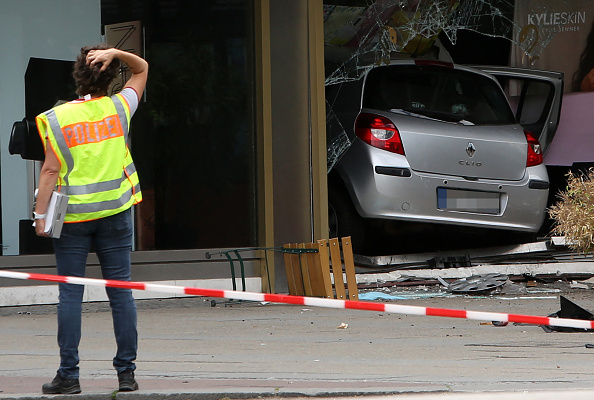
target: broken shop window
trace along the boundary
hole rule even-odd
[[[571,1],[567,0],[541,0],[526,2],[506,0],[324,0],[325,83],[327,88],[358,80],[366,71],[375,66],[389,63],[392,58],[428,58],[452,61],[439,38],[444,37],[455,45],[460,31],[465,30],[495,38],[505,38],[513,44],[509,62],[515,66],[540,67],[539,60],[543,52],[559,33],[589,30],[591,19],[585,8],[592,7],[592,0]],[[327,96],[327,123],[333,127],[327,132],[328,144],[328,172],[351,143],[343,122],[333,112],[335,97]]]

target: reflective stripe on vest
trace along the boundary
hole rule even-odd
[[[100,143],[105,140],[123,136],[124,146],[128,139],[128,120],[125,107],[118,95],[111,98],[115,107],[119,121],[113,116],[107,116],[101,120],[93,122],[82,122],[62,127],[54,109],[47,111],[45,115],[48,124],[66,167],[64,174],[61,178],[65,185],[60,189],[63,193],[73,196],[83,196],[82,200],[69,203],[67,210],[66,221],[79,221],[95,219],[110,215],[127,209],[126,205],[133,200],[128,207],[139,202],[142,198],[135,167],[127,149],[121,174],[119,178],[82,185],[72,184],[70,175],[75,166],[73,154],[71,148],[81,145],[88,145],[94,142]],[[84,201],[85,196],[90,198],[89,202]],[[105,192],[114,191],[111,195]],[[113,176],[113,171],[107,175]]]
[[[138,192],[140,189],[139,185],[137,185],[136,190],[132,189],[127,190],[124,194],[117,199],[99,202],[91,203],[68,204],[67,213],[74,214],[83,214],[94,213],[103,211],[108,210],[113,210],[118,209],[128,203],[132,198],[134,191]]]
[[[84,185],[71,185],[63,188],[63,193],[70,195],[84,195],[118,189],[123,181],[129,176],[136,172],[135,165],[132,163],[126,167],[126,170],[122,172],[121,178],[115,179],[108,181],[101,182]]]

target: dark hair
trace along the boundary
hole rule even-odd
[[[581,83],[584,78],[590,71],[594,66],[594,22],[593,23],[589,35],[588,34],[586,45],[580,57],[579,67],[576,71],[573,76],[573,80],[572,84],[571,91],[581,91]]]
[[[101,44],[94,46],[88,46],[81,48],[80,54],[78,55],[74,65],[73,76],[76,86],[76,92],[80,97],[88,94],[93,95],[106,95],[109,88],[112,82],[118,75],[120,68],[120,64],[119,60],[115,59],[111,62],[105,71],[100,72],[103,63],[98,63],[91,67],[87,65],[86,58],[90,50],[95,50],[107,49],[113,47],[105,44]]]

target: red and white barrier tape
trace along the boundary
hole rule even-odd
[[[250,301],[279,303],[341,309],[354,309],[381,312],[415,315],[447,317],[496,322],[509,322],[583,329],[594,329],[594,321],[563,318],[558,318],[489,312],[485,312],[403,305],[309,297],[212,289],[207,289],[138,282],[130,282],[43,274],[15,272],[0,270],[0,277],[27,280],[35,280],[94,286],[124,288],[138,290],[184,295],[192,295]]]

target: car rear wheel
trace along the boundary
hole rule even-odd
[[[359,216],[355,208],[352,204],[349,196],[346,190],[330,187],[328,195],[329,197],[329,207],[328,211],[329,217],[329,234],[330,238],[350,236],[354,252],[360,254],[364,246],[365,238],[365,223],[363,218]]]

